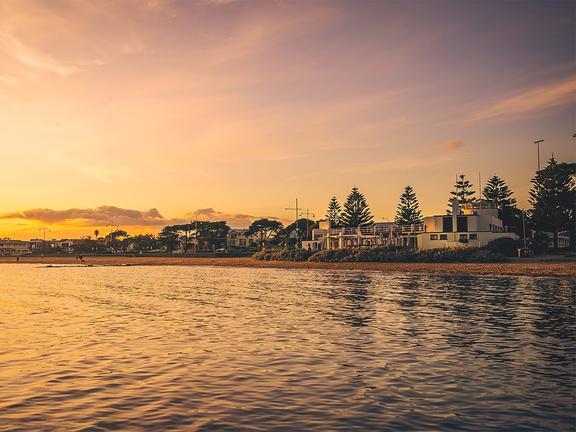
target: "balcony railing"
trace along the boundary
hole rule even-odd
[[[402,226],[398,225],[384,226],[372,226],[364,227],[344,228],[318,229],[314,229],[315,236],[327,235],[334,236],[372,236],[377,237],[381,236],[386,237],[393,235],[404,235],[417,234],[425,232],[425,228],[424,224],[418,224],[416,225],[410,225]]]

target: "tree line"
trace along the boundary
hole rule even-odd
[[[524,230],[537,249],[543,249],[548,238],[542,232],[551,232],[554,248],[558,248],[559,232],[569,231],[571,249],[576,249],[576,190],[575,185],[576,163],[559,163],[552,157],[546,167],[537,172],[531,181],[532,186],[529,195],[530,208],[525,211],[519,209],[513,192],[502,178],[496,175],[490,178],[482,190],[480,197],[475,197],[474,185],[463,174],[458,177],[450,194],[450,199],[457,198],[461,207],[468,203],[482,202],[495,205],[505,227],[523,238]],[[332,227],[347,227],[370,226],[373,222],[371,211],[363,194],[354,186],[342,207],[335,196],[330,199],[325,218],[330,221]],[[394,222],[399,225],[422,224],[423,218],[414,188],[408,184],[400,196]],[[451,200],[447,212],[451,212]]]

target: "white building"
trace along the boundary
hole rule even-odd
[[[484,247],[491,241],[499,238],[506,237],[515,239],[519,237],[514,233],[505,231],[502,220],[498,216],[498,209],[492,204],[483,202],[466,204],[460,206],[457,200],[452,200],[452,214],[424,217],[425,230],[418,238],[418,249],[422,250],[439,248],[472,247]]]
[[[334,249],[354,247],[387,246],[405,246],[421,250],[441,248],[474,247],[485,247],[490,241],[503,237],[518,238],[516,234],[504,231],[502,220],[498,218],[498,210],[494,205],[483,203],[466,204],[461,207],[457,200],[453,200],[452,215],[442,215],[425,217],[422,224],[403,226],[388,222],[374,224],[368,227],[344,228],[331,228],[329,221],[320,221],[319,228],[312,231],[312,241],[302,241],[302,248],[313,250]]]
[[[227,248],[247,248],[254,245],[258,244],[258,239],[252,235],[250,236],[246,235],[248,229],[230,229],[227,235],[226,242]]]
[[[0,240],[0,256],[13,256],[26,255],[31,253],[31,249],[30,242],[26,241],[16,240],[6,238]]]

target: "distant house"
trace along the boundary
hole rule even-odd
[[[258,243],[258,239],[253,235],[249,236],[246,234],[248,230],[246,229],[231,229],[227,235],[226,242],[227,248],[248,248]]]
[[[7,238],[0,240],[0,256],[15,256],[26,255],[31,253],[31,245],[30,241],[14,240]]]
[[[473,203],[460,206],[457,200],[453,200],[452,215],[425,216],[422,224],[408,225],[399,225],[389,222],[377,223],[367,227],[339,228],[331,228],[329,221],[321,221],[318,229],[312,230],[312,240],[302,242],[302,249],[318,250],[368,246],[402,246],[414,248],[421,250],[441,248],[477,247],[485,246],[491,241],[501,237],[519,238],[516,234],[504,230],[502,220],[498,218],[498,210],[494,205],[486,203]]]
[[[558,233],[558,249],[566,249],[570,247],[570,236],[569,231],[562,231]],[[551,232],[542,232],[547,238],[547,249],[554,249],[554,234]],[[533,233],[536,234],[536,232]]]

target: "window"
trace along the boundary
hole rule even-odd
[[[460,241],[464,241],[463,240],[465,241],[468,240],[468,235],[466,234],[460,234],[459,239]]]
[[[458,216],[457,219],[457,231],[460,232],[467,232],[468,230],[468,217],[466,216]]]
[[[448,239],[447,236],[448,238],[447,234],[440,234],[439,239],[442,240],[446,240]]]
[[[438,240],[438,235],[436,234],[431,234],[430,236],[430,240]]]
[[[447,216],[443,217],[443,232],[452,232],[452,217],[450,216]]]
[[[477,240],[478,238],[477,234],[470,234],[469,237],[470,240]]]

